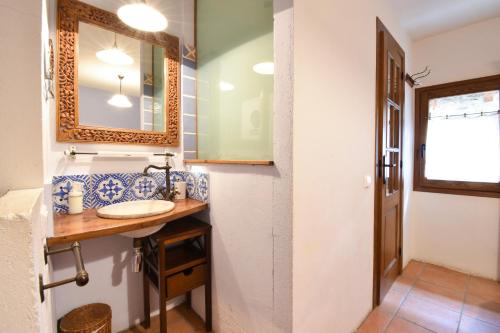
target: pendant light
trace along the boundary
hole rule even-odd
[[[118,17],[126,24],[135,29],[150,32],[156,32],[165,30],[168,26],[168,22],[165,16],[157,10],[149,5],[144,0],[141,2],[137,2],[121,6],[117,12]]]
[[[119,94],[112,95],[112,98],[107,101],[107,103],[113,106],[120,108],[128,108],[132,107],[132,104],[128,98],[128,97],[122,94],[122,81],[124,77],[123,75],[118,75],[119,81],[120,79]]]
[[[107,49],[96,52],[96,57],[101,61],[108,64],[117,65],[130,65],[134,62],[133,58],[128,55],[117,47],[117,41],[116,32],[114,35],[114,43],[112,48]]]
[[[235,89],[234,85],[228,82],[224,81],[220,81],[219,84],[219,89],[224,92],[231,91]]]
[[[274,63],[272,62],[262,62],[256,64],[252,67],[253,71],[259,74],[264,75],[273,75],[274,73]]]

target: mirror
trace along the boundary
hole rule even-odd
[[[179,73],[180,69],[179,56],[179,39],[166,33],[149,33],[136,30],[124,24],[114,13],[74,0],[59,0],[58,5],[58,44],[57,99],[58,123],[57,140],[67,142],[122,143],[170,146],[179,145]]]
[[[79,110],[79,124],[86,126],[165,132],[164,77],[165,70],[164,61],[164,51],[162,47],[86,23],[80,21],[79,26],[78,82]]]

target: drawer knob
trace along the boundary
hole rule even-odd
[[[192,274],[193,272],[193,268],[190,268],[185,270],[184,269],[183,274],[186,276],[188,276]]]

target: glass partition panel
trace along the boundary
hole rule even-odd
[[[273,60],[273,11],[272,0],[204,0],[197,3],[197,68],[198,158],[213,160],[272,160],[272,124],[274,67]]]

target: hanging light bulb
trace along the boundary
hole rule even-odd
[[[108,64],[117,65],[130,65],[134,62],[133,58],[128,55],[117,47],[116,32],[114,35],[114,43],[112,48],[107,49],[96,52],[96,57],[101,61]]]
[[[231,91],[235,89],[234,85],[228,82],[224,81],[220,81],[219,84],[219,89],[224,92],[227,91]]]
[[[160,12],[154,8],[146,4],[144,0],[142,2],[138,2],[121,6],[117,12],[118,17],[126,24],[135,29],[150,32],[156,32],[165,30],[168,26],[168,22],[165,16]]]
[[[274,63],[272,62],[261,62],[263,63],[258,63],[256,64],[252,67],[254,72],[255,72],[262,75],[273,75],[274,73]]]
[[[112,98],[107,101],[107,103],[113,106],[120,108],[128,108],[132,107],[132,104],[128,98],[128,97],[122,94],[122,81],[124,77],[123,75],[118,75],[120,82],[119,94],[116,94],[112,96]]]

